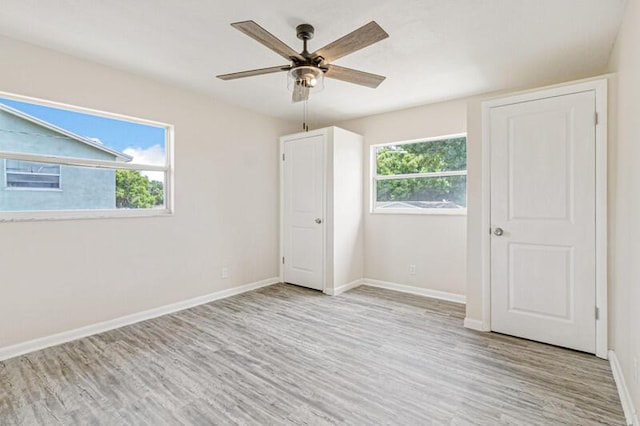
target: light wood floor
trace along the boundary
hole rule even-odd
[[[13,359],[0,363],[0,424],[22,424],[222,424],[466,425],[520,424],[525,425],[624,425],[624,419],[608,363],[589,355],[501,335],[473,332],[462,327],[464,306],[362,286],[336,298],[290,285],[280,284]]]

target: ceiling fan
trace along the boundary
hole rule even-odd
[[[342,67],[331,64],[335,60],[382,40],[389,36],[374,20],[369,23],[323,47],[311,53],[307,49],[308,40],[312,39],[314,35],[314,27],[309,24],[301,24],[296,27],[297,37],[303,41],[303,51],[298,53],[252,20],[230,24],[235,28],[269,48],[281,56],[290,61],[291,64],[220,75],[216,76],[223,80],[229,80],[284,71],[288,71],[288,75],[293,87],[292,102],[298,102],[308,100],[310,91],[322,87],[323,76],[376,89],[386,77],[349,68]]]

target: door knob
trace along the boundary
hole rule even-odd
[[[499,228],[495,228],[494,232],[493,232],[495,236],[502,236],[504,232],[503,229],[502,229],[498,227]]]
[[[320,224],[322,223],[322,220],[320,218],[316,218],[315,221],[315,223]]]

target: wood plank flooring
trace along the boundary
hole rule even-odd
[[[608,363],[593,356],[502,335],[480,333],[463,328],[464,306],[363,286],[337,297],[285,284],[280,284],[9,360],[0,363],[0,425],[114,424],[155,425],[171,424],[326,425],[624,425],[624,418]]]

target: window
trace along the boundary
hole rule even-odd
[[[454,135],[429,139],[372,146],[372,170],[373,174],[372,197],[372,211],[378,213],[425,213],[462,214],[466,213],[466,135]]]
[[[171,214],[171,192],[172,160],[170,156],[173,130],[172,126],[155,122],[49,103],[0,93],[0,160],[0,214],[0,220],[22,220],[66,218],[139,216]]]
[[[6,184],[7,188],[32,189],[60,189],[60,165],[14,160],[5,160]]]

